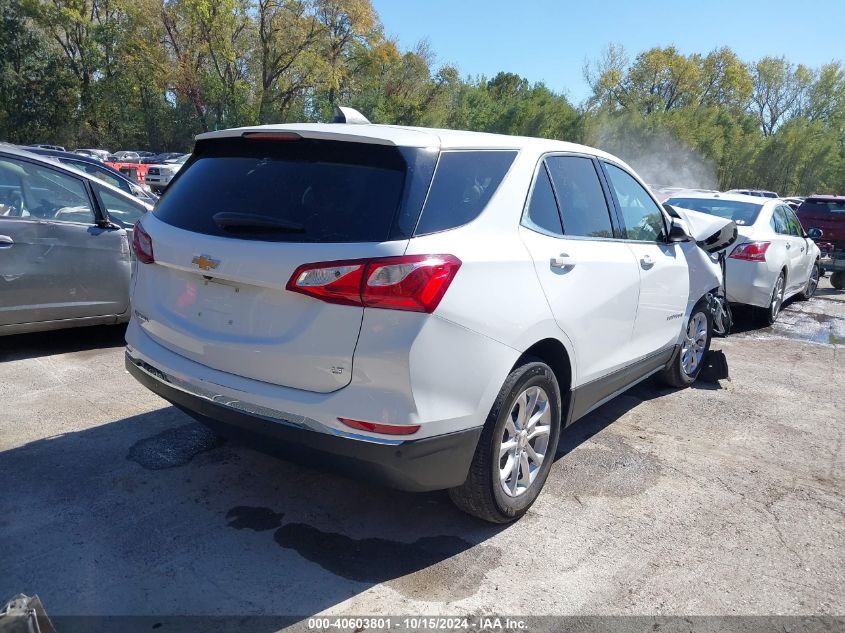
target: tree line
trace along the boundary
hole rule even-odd
[[[599,58],[585,63],[584,72],[591,93],[583,103],[573,104],[566,96],[512,73],[502,72],[492,77],[462,77],[456,66],[435,64],[435,54],[425,42],[405,51],[386,35],[370,0],[0,0],[0,139],[18,143],[49,142],[75,147],[103,147],[111,149],[190,150],[195,134],[214,129],[261,123],[330,120],[334,104],[355,106],[375,122],[465,129],[563,139],[603,148],[627,160],[654,184],[726,188],[755,187],[793,194],[845,191],[845,67],[837,60],[816,69],[770,57],[746,62],[726,47],[703,54],[684,55],[672,46],[651,49],[631,56],[619,45],[610,45]]]

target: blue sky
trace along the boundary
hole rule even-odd
[[[436,64],[455,64],[463,76],[481,74],[491,76],[501,70],[514,72],[533,81],[541,81],[578,103],[589,94],[581,72],[585,58],[597,58],[609,41],[622,44],[630,56],[653,46],[675,45],[682,53],[707,52],[720,46],[729,46],[746,62],[768,55],[784,56],[796,63],[815,66],[845,57],[845,0],[705,0],[693,1],[619,0],[508,0],[372,0],[388,36],[396,38],[404,50],[427,38],[437,56]]]

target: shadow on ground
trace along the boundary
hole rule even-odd
[[[758,332],[772,332],[773,326],[764,323],[758,315],[757,310],[751,306],[737,305],[731,307],[734,321],[730,334],[740,334]],[[788,312],[791,306],[803,303],[793,297],[785,301],[781,310]],[[782,312],[779,318],[784,317]]]
[[[152,615],[157,614],[306,616],[324,610],[379,583],[407,598],[435,602],[455,601],[475,594],[487,570],[498,565],[500,552],[486,542],[502,528],[481,523],[455,510],[444,493],[410,494],[383,489],[297,465],[226,443],[170,406],[84,431],[43,439],[0,453],[4,493],[0,502],[0,540],[13,556],[6,557],[0,577],[0,595],[39,594],[51,615]]]
[[[39,594],[51,615],[77,615],[267,615],[300,618],[323,611],[378,584],[406,599],[437,603],[460,601],[477,592],[488,570],[498,567],[504,555],[489,539],[504,529],[525,530],[525,523],[507,527],[487,525],[455,510],[445,493],[409,494],[381,488],[285,461],[225,442],[174,408],[169,407],[82,431],[40,440],[0,453],[5,492],[0,503],[0,539],[8,553],[0,580],[0,595]],[[565,431],[559,455],[578,454],[578,447],[637,404],[665,393],[649,382],[612,401]],[[596,475],[584,472],[590,486],[595,485]]]
[[[566,429],[560,438],[556,457],[557,461],[571,452],[623,416],[629,411],[643,402],[658,398],[674,391],[672,388],[661,386],[656,379],[652,378],[638,384],[574,423]]]
[[[815,298],[819,298],[840,297],[845,295],[845,291],[832,288],[818,288],[814,296]]]
[[[125,325],[68,328],[68,329],[0,337],[0,362],[4,361],[43,357],[58,354],[119,347],[125,346]]]

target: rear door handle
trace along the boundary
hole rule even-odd
[[[550,266],[554,268],[563,268],[573,266],[576,264],[571,257],[566,253],[562,253],[557,257],[552,257],[550,260]]]
[[[791,249],[791,244],[787,243],[785,246],[787,250]]]
[[[654,265],[654,261],[650,255],[647,254],[642,256],[640,260],[641,264],[644,268],[649,268]]]
[[[14,241],[11,237],[4,235],[0,235],[0,248],[9,248],[14,245]]]

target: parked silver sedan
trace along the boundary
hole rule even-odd
[[[57,329],[67,327],[125,322],[129,317],[129,286],[133,261],[131,249],[133,224],[152,206],[85,173],[6,144],[0,144],[0,335]]]
[[[766,324],[774,323],[785,301],[795,295],[804,300],[810,299],[816,291],[820,275],[820,250],[809,237],[792,209],[783,200],[761,196],[750,196],[728,192],[711,194],[684,192],[668,199],[667,204],[679,208],[692,210],[732,220],[737,224],[739,237],[727,260],[726,284],[728,301],[754,306],[759,319]]]

